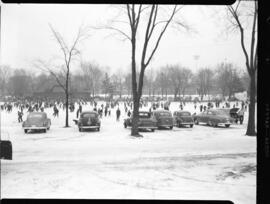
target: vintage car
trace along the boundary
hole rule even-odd
[[[30,112],[28,115],[26,120],[22,123],[22,127],[23,127],[25,133],[27,133],[29,129],[30,130],[38,130],[43,132],[46,133],[46,131],[50,129],[51,124],[51,120],[48,118],[46,113],[44,112]]]
[[[152,132],[154,132],[157,127],[157,122],[155,118],[154,118],[152,113],[150,112],[144,111],[140,111],[139,114],[139,119],[138,126],[139,130],[146,129],[151,129]],[[132,125],[133,115],[131,115],[130,118],[125,119],[124,122],[124,126],[125,128],[133,126]]]
[[[157,120],[157,124],[158,128],[165,127],[170,127],[168,128],[173,129],[173,118],[171,112],[167,110],[155,110],[154,112],[153,110],[153,115],[156,120]]]
[[[194,121],[192,116],[190,112],[188,111],[176,111],[173,113],[174,125],[178,127],[189,125],[187,126],[191,126],[189,127],[192,128],[194,124]]]
[[[244,116],[244,110],[240,108],[219,108],[221,109],[217,109],[222,111],[224,112],[231,117],[235,119],[235,123],[238,123],[239,120],[240,124],[243,124]]]
[[[4,132],[1,133],[0,142],[0,159],[12,160],[12,144],[8,137],[7,136]]]
[[[224,111],[216,109],[209,109],[197,115],[193,116],[195,124],[204,123],[205,123],[210,126],[216,127],[220,125],[224,125],[226,127],[230,127],[230,126],[234,121],[235,120],[228,115],[224,113]]]
[[[80,132],[84,130],[88,130],[93,129],[99,131],[100,131],[100,126],[101,124],[98,113],[95,111],[85,111],[81,113],[79,119],[74,121],[78,126],[78,128]]]

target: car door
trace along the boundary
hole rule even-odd
[[[205,110],[204,112],[201,113],[199,117],[198,115],[198,121],[204,123],[206,123],[207,118],[207,114]]]

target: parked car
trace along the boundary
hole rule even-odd
[[[43,132],[46,133],[46,131],[50,129],[51,124],[51,120],[48,118],[46,113],[44,112],[30,112],[28,115],[26,120],[22,123],[22,127],[23,127],[25,133],[27,133],[29,129],[30,130],[38,130]]]
[[[8,137],[7,136],[4,132],[1,133],[0,142],[0,159],[12,160],[12,144]]]
[[[220,110],[223,111],[231,117],[234,118],[236,123],[238,123],[239,120],[240,124],[243,124],[244,116],[244,109],[238,108],[222,108],[218,110]]]
[[[192,116],[190,112],[188,111],[175,111],[173,114],[174,121],[174,125],[178,127],[184,126],[187,125],[191,127],[189,128],[192,128],[194,124],[194,121]]]
[[[101,122],[99,118],[99,114],[95,111],[85,111],[80,114],[79,120],[74,120],[75,122],[78,126],[79,131],[82,132],[84,130],[94,129],[98,131],[100,131]]]
[[[153,111],[153,113],[154,118],[157,120],[157,126],[158,128],[165,127],[170,127],[168,128],[173,129],[173,118],[171,112],[167,110],[157,110]]]
[[[209,109],[199,114],[194,116],[194,120],[195,124],[204,123],[211,126],[216,127],[220,125],[223,125],[228,128],[234,121],[234,119],[224,112],[224,111],[216,109]]]
[[[138,121],[139,130],[146,129],[151,129],[152,132],[154,132],[157,127],[157,122],[155,118],[154,118],[152,113],[150,112],[144,111],[140,111],[139,114],[139,123]],[[128,118],[124,120],[124,126],[125,128],[130,127],[132,126],[133,116],[133,114],[130,114],[132,115]]]

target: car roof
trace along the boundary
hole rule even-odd
[[[44,115],[48,115],[44,112],[30,112],[29,115],[37,114]]]

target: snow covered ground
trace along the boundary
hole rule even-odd
[[[13,145],[13,161],[1,160],[1,198],[83,198],[92,199],[96,198],[125,199],[198,199],[232,200],[235,204],[256,204],[256,137],[245,136],[247,121],[247,112],[243,125],[233,125],[229,128],[215,128],[204,125],[196,125],[192,128],[179,128],[175,127],[171,130],[158,130],[154,132],[142,132],[144,138],[134,138],[130,136],[130,130],[123,127],[124,112],[121,104],[122,113],[120,122],[116,122],[114,108],[110,117],[102,118],[101,128],[100,132],[91,131],[87,132],[79,132],[73,121],[76,113],[70,113],[70,128],[64,128],[64,112],[60,111],[59,118],[53,118],[51,109],[45,110],[52,121],[51,129],[46,133],[33,133],[25,134],[17,120],[17,112],[16,108],[12,113],[1,112],[1,133],[8,133]],[[179,104],[173,102],[169,110],[176,110]],[[193,105],[189,104],[184,108],[194,113]],[[84,111],[90,109],[90,105],[82,107]]]

